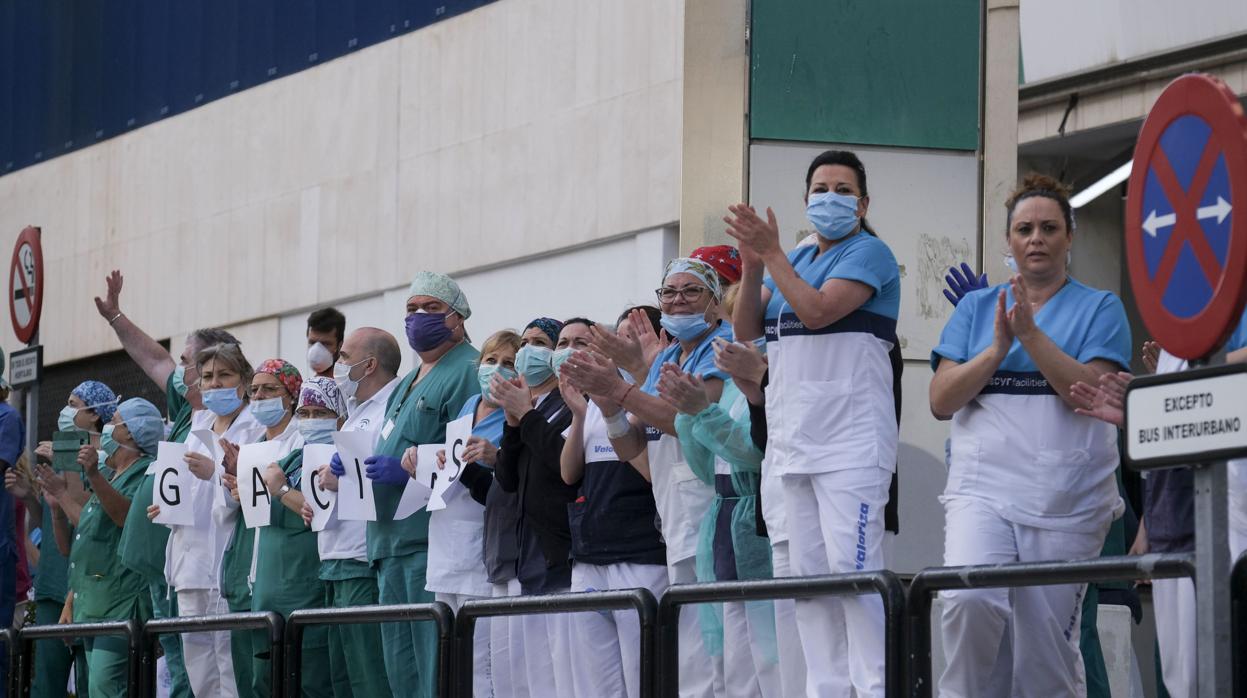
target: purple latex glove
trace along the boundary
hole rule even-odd
[[[964,296],[973,291],[986,288],[988,285],[986,273],[976,276],[971,268],[963,262],[959,271],[957,267],[951,267],[945,279],[949,289],[942,291],[946,297],[955,307]]]
[[[332,457],[329,464],[331,472],[336,476],[340,478],[344,476],[345,472],[344,466],[338,453],[335,452]]]
[[[409,474],[403,469],[399,458],[390,456],[374,455],[365,460],[367,477],[377,483],[392,485],[405,485],[410,478]]]

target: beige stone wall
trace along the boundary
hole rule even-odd
[[[417,268],[466,272],[673,223],[679,218],[683,5],[680,0],[505,0],[0,179],[0,250],[6,250],[27,223],[42,226],[48,279],[41,336],[48,364],[116,348],[116,339],[90,303],[112,267],[126,271],[123,309],[155,337],[171,337],[205,325],[239,325],[312,305],[368,295],[403,285]],[[7,349],[17,344],[6,322],[0,340]]]

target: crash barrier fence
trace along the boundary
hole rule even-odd
[[[931,611],[933,595],[941,591],[1185,577],[1194,577],[1193,557],[1179,554],[1153,554],[1072,562],[1023,563],[924,569],[906,587],[896,574],[886,570],[811,577],[672,585],[659,600],[643,589],[494,598],[467,601],[455,612],[442,602],[417,604],[298,610],[286,618],[272,611],[119,622],[27,626],[18,631],[0,630],[0,640],[18,652],[7,652],[9,695],[29,695],[35,640],[122,636],[128,645],[128,695],[155,696],[157,645],[161,635],[242,630],[266,631],[270,656],[272,696],[299,696],[303,669],[302,645],[305,629],[312,626],[396,622],[430,622],[437,631],[436,694],[442,698],[472,695],[473,649],[478,620],[536,614],[625,611],[637,613],[639,624],[640,689],[645,698],[675,696],[678,688],[679,621],[681,609],[694,604],[877,595],[883,607],[886,696],[922,698],[932,695],[931,660]],[[1235,656],[1245,656],[1247,639],[1241,636],[1247,620],[1247,554],[1234,567],[1232,578]],[[1236,695],[1244,696],[1241,667],[1235,666]]]

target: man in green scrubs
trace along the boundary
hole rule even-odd
[[[100,470],[94,447],[84,446],[79,454],[79,462],[93,492],[82,512],[73,536],[69,571],[70,595],[67,599],[75,623],[128,620],[132,618],[144,621],[152,616],[147,585],[140,575],[122,564],[117,554],[128,513],[133,507],[132,501],[142,485],[148,465],[152,462],[164,430],[160,413],[151,403],[141,398],[133,398],[122,403],[101,436],[101,447],[107,455],[108,474]],[[108,636],[86,639],[89,692],[97,698],[127,695],[128,647],[125,638]],[[55,521],[60,536],[68,535],[60,518]]]
[[[405,450],[413,445],[444,443],[446,424],[454,420],[465,401],[480,391],[475,370],[480,353],[467,342],[464,324],[472,311],[458,284],[445,275],[424,271],[418,273],[410,286],[407,304],[406,335],[421,364],[399,382],[387,406],[375,455],[366,460],[367,475],[373,482],[377,521],[367,524],[368,561],[376,568],[380,604],[428,603],[435,597],[425,590],[429,515],[424,509],[399,522],[393,516],[409,477],[399,462]],[[394,696],[434,696],[437,642],[436,628],[430,623],[385,623],[382,628],[385,667]],[[341,462],[335,459],[334,474],[342,474]]]
[[[221,343],[241,344],[229,332],[214,328],[197,330],[187,335],[183,349],[178,359],[135,324],[120,310],[119,299],[124,279],[119,271],[114,271],[106,278],[107,292],[104,298],[95,298],[97,310],[113,329],[126,352],[154,383],[166,391],[168,418],[173,426],[167,440],[182,443],[190,433],[192,412],[203,409],[193,357],[202,349]],[[145,511],[152,503],[154,474],[144,479],[128,515],[118,554],[125,566],[141,575],[148,584],[154,617],[165,618],[178,616],[176,593],[167,586],[165,575],[165,549],[171,531],[168,527],[151,523]],[[183,659],[180,635],[161,635],[159,640],[171,679],[170,698],[193,698]]]

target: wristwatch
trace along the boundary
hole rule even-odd
[[[276,500],[281,501],[285,494],[291,491],[292,489],[289,483],[287,482],[280,488],[276,494]]]

